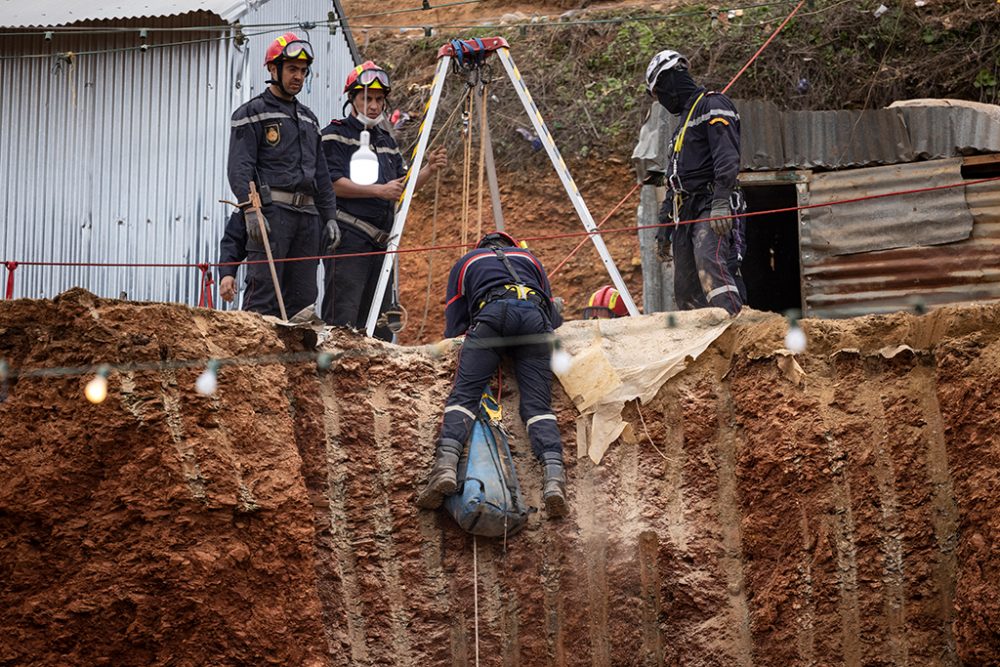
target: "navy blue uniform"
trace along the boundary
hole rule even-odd
[[[660,213],[660,222],[673,219],[674,192],[680,193],[682,199],[678,222],[711,217],[712,200],[730,200],[737,183],[740,161],[740,118],[732,102],[724,95],[699,89],[688,100],[680,114],[681,121],[670,143],[668,191]],[[743,250],[742,221],[734,221],[733,232],[721,237],[712,230],[708,221],[661,228],[659,234],[673,244],[675,297],[681,310],[710,306],[722,307],[732,314],[738,313],[746,296],[739,288],[738,269]],[[680,153],[673,153],[676,140],[690,114]]]
[[[271,227],[269,237],[273,258],[281,259],[320,255],[322,230],[326,220],[335,219],[336,201],[321,145],[318,120],[311,110],[295,100],[287,101],[278,98],[268,89],[233,112],[228,165],[228,177],[232,191],[241,203],[249,197],[249,183],[252,179],[258,187],[269,186],[275,199],[283,194],[312,198],[296,205],[276,201],[262,209]],[[317,297],[316,260],[291,262],[277,262],[275,266],[288,316],[314,303]],[[248,265],[243,308],[264,314],[279,315],[279,310],[268,266],[265,262]],[[248,239],[245,246],[246,258],[251,261],[267,260],[263,246]],[[227,262],[240,253],[232,250],[237,237],[227,234],[220,245]]]
[[[520,395],[520,415],[526,426],[533,451],[540,460],[545,452],[562,452],[562,445],[555,417],[551,410],[552,372],[550,366],[551,349],[547,341],[517,342],[516,337],[550,334],[563,320],[552,305],[549,281],[540,262],[527,250],[512,248],[503,249],[523,284],[533,290],[528,299],[518,299],[515,292],[503,288],[516,281],[491,248],[472,250],[461,258],[451,270],[448,283],[445,336],[452,337],[466,332],[452,392],[447,400],[440,437],[464,444],[468,438],[482,394],[504,355],[512,357]]]
[[[330,325],[350,326],[362,330],[365,326],[383,260],[382,255],[325,259],[325,293],[322,310],[323,319]],[[392,228],[396,202],[374,197],[340,197],[339,210],[343,215],[338,217],[342,234],[341,244],[333,254],[338,255],[385,250],[387,234]],[[344,119],[334,121],[322,131],[322,142],[332,181],[350,177],[350,158],[360,145],[360,137],[364,126],[356,117],[350,116]],[[389,133],[377,126],[369,130],[371,147],[379,162],[379,177],[377,183],[385,183],[405,176],[403,161],[397,144]],[[351,218],[359,219],[385,234],[386,239],[376,239],[352,222]],[[375,333],[376,337],[391,340],[392,332],[380,327]],[[392,298],[387,290],[381,307],[384,312]]]
[[[242,262],[247,256],[246,246],[247,242],[247,234],[242,210],[235,210],[228,220],[220,244],[219,263],[235,263]],[[219,266],[218,271],[220,279],[227,276],[235,277],[239,267],[234,264],[229,266]]]

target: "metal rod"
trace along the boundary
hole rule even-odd
[[[600,256],[611,279],[621,296],[630,315],[637,316],[639,312],[614,262],[578,189],[567,168],[541,115],[533,101],[513,61],[508,49],[500,48],[496,52],[508,75],[532,123],[536,133],[539,137],[576,211]]]
[[[392,258],[398,248],[419,173],[426,150],[434,117],[439,103],[449,65],[451,60],[450,56],[442,56],[439,60],[432,87],[432,92],[427,105],[419,133],[420,137],[411,164],[406,183],[394,221],[383,262],[366,323],[366,334],[372,337],[379,315],[380,305],[385,294],[393,263]]]

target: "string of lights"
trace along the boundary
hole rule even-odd
[[[416,350],[424,350],[433,358],[439,357],[450,347],[459,345],[459,341],[447,339],[435,344],[416,347],[385,347],[377,352],[370,349],[358,349],[329,351],[322,349],[252,356],[228,357],[209,357],[79,365],[17,368],[10,365],[5,358],[0,358],[0,404],[8,400],[10,383],[22,380],[93,376],[84,387],[84,395],[89,402],[100,405],[107,398],[111,374],[127,375],[182,370],[203,369],[194,382],[194,390],[202,396],[213,396],[217,393],[219,371],[226,367],[251,367],[277,365],[289,367],[315,363],[317,373],[330,370],[335,362],[351,358],[372,358],[378,356],[400,356],[412,354]],[[520,345],[539,344],[549,345],[552,349],[550,364],[556,375],[568,372],[574,362],[573,358],[563,347],[559,336],[553,333],[466,340],[462,344],[468,347],[494,349]],[[796,354],[805,352],[807,342],[806,335],[799,325],[799,311],[789,311],[785,316],[789,324],[784,343],[787,349]],[[663,322],[667,329],[677,328],[676,315],[668,312]],[[626,331],[614,335],[633,336]],[[918,305],[916,312],[924,312]]]

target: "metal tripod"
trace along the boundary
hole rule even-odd
[[[492,54],[496,55],[515,89],[529,118],[579,217],[599,254],[614,285],[621,295],[630,315],[639,315],[638,310],[557,147],[520,74],[513,61],[507,41],[499,37],[453,41],[439,48],[437,67],[419,131],[419,137],[407,175],[405,188],[398,206],[378,281],[366,323],[366,331],[369,336],[373,334],[379,315],[379,310],[393,266],[393,257],[399,245],[416,185],[416,175],[420,171],[450,65],[455,61],[461,66],[483,62]],[[495,172],[489,159],[491,186],[495,181]],[[494,211],[499,207],[494,196]],[[484,124],[483,131],[488,131]]]

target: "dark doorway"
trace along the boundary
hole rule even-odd
[[[792,309],[801,309],[802,304],[797,211],[747,217],[747,250],[742,265],[742,273],[747,290],[747,301],[749,306],[758,310],[783,313]],[[769,211],[797,206],[797,192],[794,184],[751,184],[742,185],[748,207],[748,212]]]

